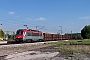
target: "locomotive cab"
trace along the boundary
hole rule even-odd
[[[18,42],[23,41],[23,30],[17,30],[15,37],[15,41]]]

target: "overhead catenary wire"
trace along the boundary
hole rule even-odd
[[[3,19],[0,19],[0,21],[3,21],[4,23],[8,23],[9,24],[9,23],[16,23],[12,25],[20,25],[20,24],[18,24],[16,22],[7,21]],[[10,22],[8,23],[8,22]]]
[[[11,19],[15,21],[16,22],[20,21],[18,22],[26,24],[24,23],[29,24],[31,24],[23,21],[13,19]],[[12,11],[12,10],[0,5],[0,7],[5,9],[9,11]],[[28,18],[26,16],[19,13],[15,12],[17,14],[26,18]],[[12,18],[9,18],[3,17],[5,18],[10,20],[12,20],[10,19]],[[4,16],[0,16],[1,17],[2,17]],[[14,12],[15,11],[13,11],[13,12]]]
[[[15,24],[15,25],[19,25],[22,24],[22,25],[26,25],[30,27],[37,27],[36,26],[32,24],[32,25],[29,23],[28,22],[22,21],[21,20],[11,19],[11,18],[7,18],[7,17],[0,16],[1,17],[5,19],[1,19],[7,22],[13,23],[13,26]],[[14,12],[20,16],[22,16],[24,17],[27,18],[28,17],[22,14],[21,14],[14,11],[5,7],[0,5],[0,7],[9,11],[12,11]],[[13,20],[13,21],[7,21],[7,20]],[[39,26],[39,27],[43,27],[43,26]],[[6,19],[5,18],[6,18]]]
[[[5,9],[9,11],[12,11],[16,13],[21,16],[26,17],[28,17],[24,15],[16,12],[12,10],[0,5],[0,7]]]
[[[6,20],[10,20],[11,22],[11,20],[15,22],[16,22],[16,21],[21,23],[25,23],[25,22],[18,20],[6,17],[0,16],[0,18],[2,18]]]
[[[5,18],[7,19],[5,19],[1,17],[0,18],[0,22],[1,20],[4,21],[9,22],[17,24],[22,24],[24,23],[16,22],[14,21],[16,20],[10,21],[12,19]]]
[[[5,18],[9,20],[14,20],[16,22],[20,22],[22,25],[23,23],[26,24],[31,27],[37,27],[35,25],[31,26],[33,25],[30,25],[30,23],[22,21],[9,18],[4,17]],[[26,18],[28,17],[24,15],[16,12],[12,10],[0,5],[0,7],[9,11],[12,11],[19,15],[25,17]],[[0,16],[1,17],[2,17],[4,16]],[[15,24],[16,24],[16,23],[15,22]],[[42,26],[41,25],[41,27],[42,27]]]
[[[17,23],[15,19],[13,19],[9,18],[1,16],[0,15],[0,20],[6,22],[13,23],[13,26],[15,24],[16,25],[26,25],[27,24],[29,27],[37,27],[34,25],[30,25],[25,22],[19,21],[19,19]],[[41,27],[41,28],[45,26],[40,26],[38,24],[39,29]],[[26,24],[25,24],[25,23],[26,23]]]

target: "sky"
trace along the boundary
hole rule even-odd
[[[26,27],[22,25],[27,25],[29,29],[36,29],[36,26],[38,26],[37,29],[44,32],[55,33],[60,32],[62,26],[62,31],[63,35],[65,33],[71,33],[72,30],[72,33],[80,33],[81,31],[81,29],[85,28],[83,27],[90,24],[90,0],[0,0],[0,25],[1,23],[0,28],[1,28],[6,31],[6,30],[15,31],[19,29],[26,29]]]

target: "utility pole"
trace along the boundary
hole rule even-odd
[[[36,26],[36,30],[39,30],[37,28],[40,26]]]
[[[44,29],[45,27],[46,26],[42,26],[40,27],[41,26],[36,26],[36,30]]]
[[[72,30],[71,32],[71,40],[72,38]]]
[[[61,35],[61,41],[62,39],[62,26],[58,26],[60,27]]]

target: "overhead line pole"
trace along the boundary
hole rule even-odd
[[[37,28],[40,26],[36,26],[36,30],[39,30]]]
[[[60,27],[61,35],[61,41],[62,39],[62,26],[58,26]]]

